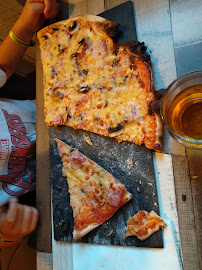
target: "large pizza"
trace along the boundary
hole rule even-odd
[[[162,134],[162,123],[158,112],[155,107],[156,100],[152,77],[152,72],[150,60],[148,56],[145,52],[145,47],[143,43],[135,42],[131,42],[123,44],[115,44],[112,38],[116,35],[118,25],[101,17],[88,15],[79,15],[79,16],[55,23],[42,29],[38,33],[38,37],[40,44],[44,78],[44,94],[45,104],[44,109],[46,125],[51,126],[67,125],[75,129],[81,129],[96,133],[105,136],[114,137],[119,141],[129,141],[139,145],[144,144],[149,148],[160,151],[162,146],[161,140]]]

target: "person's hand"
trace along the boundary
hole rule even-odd
[[[55,17],[58,15],[59,7],[59,6],[56,0],[27,0],[22,12],[18,20],[18,23],[22,29],[24,31],[28,34],[32,35],[44,25],[45,19],[50,19]]]
[[[0,235],[4,240],[11,241],[19,241],[25,236],[32,232],[35,228],[37,224],[38,218],[38,211],[34,208],[32,207],[19,204],[17,199],[15,198],[14,198],[9,201],[9,205],[7,213],[0,213]]]

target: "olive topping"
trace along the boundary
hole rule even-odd
[[[47,40],[49,38],[53,36],[49,33],[47,33],[42,36],[43,40]]]
[[[107,107],[108,105],[108,100],[105,100],[105,104],[104,107]]]
[[[85,40],[83,37],[79,42],[79,44],[83,44],[83,43]]]
[[[115,127],[110,127],[108,130],[109,134],[110,133],[116,132],[122,129],[123,128],[123,124],[121,123],[120,123]]]
[[[65,51],[66,47],[62,47],[59,43],[58,45],[58,51],[59,53],[63,53]]]
[[[55,96],[61,99],[65,98],[64,97],[64,94],[59,91],[55,91]]]
[[[54,31],[58,31],[60,29],[53,27],[52,30]]]
[[[119,60],[115,58],[113,61],[112,66],[113,67],[115,67],[117,65],[118,61]]]
[[[69,31],[72,31],[77,25],[77,21],[75,20],[72,25],[73,26],[69,26]]]
[[[49,95],[52,97],[62,99],[64,98],[64,94],[63,93],[52,88],[51,87],[48,91]]]
[[[73,58],[77,59],[76,58],[80,59],[80,55],[77,53],[73,54],[71,54],[71,59],[75,59]]]
[[[79,31],[79,26],[80,26],[79,22],[75,20],[72,25],[68,27],[68,29],[70,34],[74,34],[78,29]]]
[[[51,71],[52,74],[57,75],[57,72],[55,68],[53,67]]]
[[[152,101],[150,101],[148,111],[149,116],[150,115],[154,115],[153,106],[152,105]]]
[[[43,39],[45,40],[48,39],[47,35],[43,35]]]
[[[88,74],[88,70],[84,69],[83,70],[83,74],[86,75]]]
[[[71,118],[72,118],[70,110],[66,107],[65,107],[67,114],[67,120]]]
[[[77,92],[83,92],[81,93],[89,91],[91,88],[87,85],[88,86],[83,86],[78,89]]]

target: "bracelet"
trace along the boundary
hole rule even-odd
[[[4,240],[1,236],[0,234],[0,242],[8,242],[6,243],[10,242],[8,243],[15,242],[17,241],[10,241]]]
[[[12,28],[9,33],[10,38],[16,43],[22,46],[27,48],[31,46],[32,48],[34,46],[34,42],[32,41],[29,43],[27,43],[23,41],[14,35],[13,30],[12,32]]]
[[[11,243],[16,242],[16,240],[14,241],[9,241],[2,238],[1,233],[0,235],[0,242],[4,242]]]

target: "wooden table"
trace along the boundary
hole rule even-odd
[[[138,40],[144,41],[148,49],[151,53],[151,58],[154,74],[154,83],[156,90],[166,87],[176,78],[186,73],[196,70],[202,70],[202,43],[201,39],[202,35],[202,1],[200,0],[135,0],[134,6]],[[202,151],[187,149],[175,142],[165,130],[164,139],[164,153],[169,155],[163,155],[165,161],[162,165],[169,161],[171,170],[173,170],[173,182],[175,190],[170,196],[176,195],[172,198],[172,202],[176,200],[177,214],[179,226],[181,252],[183,260],[183,265],[185,270],[198,269],[202,266],[202,232],[201,234],[202,220],[201,216],[202,204],[200,200],[202,188]],[[40,212],[40,216],[41,224],[38,231],[38,244],[37,269],[53,269],[53,262],[55,257],[61,256],[61,261],[64,256],[60,255],[63,251],[63,244],[58,244],[51,240],[51,221],[50,216],[51,212],[50,201],[49,156],[49,141],[48,128],[44,125],[43,110],[43,93],[42,76],[39,50],[37,47],[37,206]],[[114,7],[126,1],[122,0],[72,0],[70,1],[59,1],[62,7],[61,18],[62,19],[79,14],[86,13],[95,15]],[[66,268],[58,265],[56,269],[62,270],[65,269],[72,270],[72,261],[65,262]],[[71,257],[72,248],[69,248],[69,256]],[[53,243],[53,254],[52,251],[52,241]],[[186,201],[181,197],[186,198]]]

